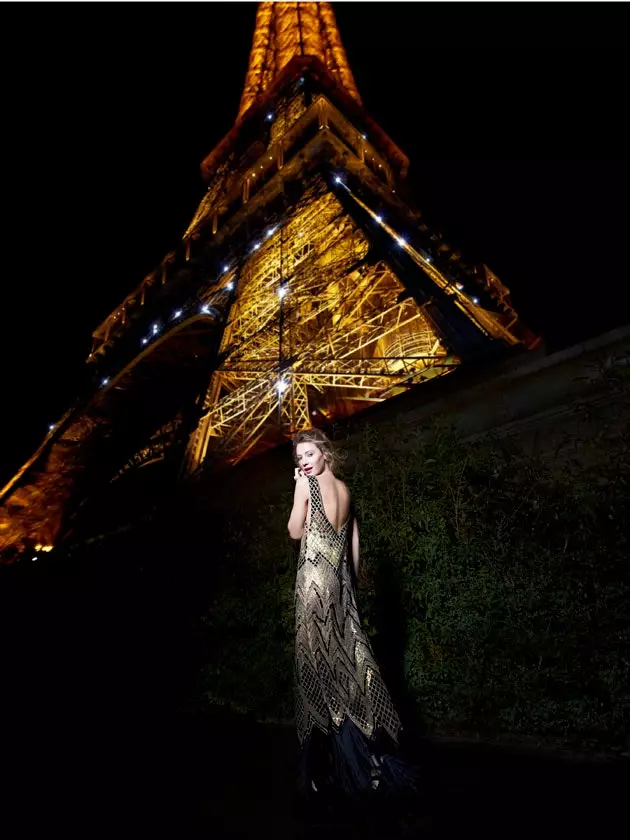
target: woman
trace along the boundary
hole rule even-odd
[[[298,432],[293,442],[295,488],[294,503],[288,525],[290,537],[301,540],[295,591],[296,634],[295,665],[296,687],[296,721],[301,750],[300,788],[309,798],[356,797],[368,791],[388,792],[415,789],[415,781],[410,769],[395,755],[401,723],[377,666],[368,640],[361,628],[357,608],[355,584],[359,569],[359,535],[356,517],[352,515],[350,494],[345,484],[335,476],[336,456],[329,440],[319,429]]]

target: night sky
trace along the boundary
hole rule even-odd
[[[3,57],[2,301],[0,312],[2,375],[0,482],[10,477],[72,401],[77,374],[90,350],[92,331],[181,238],[204,192],[198,165],[234,122],[247,65],[256,8],[255,3],[61,4],[5,4],[3,30],[15,49]],[[627,282],[629,160],[591,159],[588,155],[626,155],[623,29],[615,18],[615,3],[595,13],[592,4],[493,4],[339,3],[335,6],[341,34],[366,108],[410,157],[418,207],[469,260],[484,260],[510,288],[519,313],[553,350],[630,321],[623,295]],[[433,152],[464,158],[425,158]]]

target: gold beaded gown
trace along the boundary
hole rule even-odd
[[[296,643],[295,648],[296,722],[301,754],[300,787],[308,797],[325,792],[355,797],[367,791],[415,789],[414,773],[396,754],[401,722],[374,658],[370,644],[361,627],[357,607],[355,584],[349,560],[350,516],[338,533],[326,515],[317,476],[308,476],[310,503],[300,547],[295,590]]]

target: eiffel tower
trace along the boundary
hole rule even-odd
[[[210,467],[230,465],[280,443],[299,429],[345,417],[500,349],[530,349],[538,340],[518,319],[506,287],[486,265],[471,265],[431,227],[404,191],[409,159],[364,109],[329,2],[271,3],[259,3],[248,70],[234,127],[200,165],[207,189],[179,247],[165,257],[94,331],[85,384],[75,403],[52,429],[35,454],[0,493],[0,552],[50,548],[63,536],[64,522],[94,488],[159,460],[176,460],[181,478]]]

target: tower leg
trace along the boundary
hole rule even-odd
[[[291,387],[284,394],[280,404],[280,420],[282,429],[285,435],[290,436],[301,430],[311,427],[309,411],[308,396],[306,384],[300,381],[293,380]]]
[[[495,339],[486,332],[458,307],[455,297],[436,285],[404,250],[400,250],[389,234],[376,225],[368,213],[352,198],[344,188],[340,188],[334,192],[345,210],[360,228],[366,237],[379,252],[425,313],[427,318],[448,349],[464,361],[489,354],[498,343]]]

